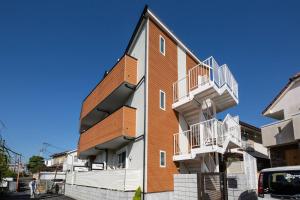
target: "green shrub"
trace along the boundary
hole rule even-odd
[[[133,198],[133,200],[141,200],[141,194],[142,192],[140,187],[138,187],[135,192],[135,194]]]

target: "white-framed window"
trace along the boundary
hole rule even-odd
[[[161,54],[165,55],[165,40],[160,34],[159,41],[159,50]]]
[[[166,110],[166,95],[164,91],[160,90],[159,93],[159,103],[160,109],[165,110]]]
[[[164,151],[160,150],[160,167],[166,167],[166,151]]]

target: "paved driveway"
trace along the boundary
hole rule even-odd
[[[0,196],[0,199],[7,200],[32,200],[28,192],[20,192],[18,193],[16,192],[6,196]],[[58,194],[42,194],[44,195],[40,195],[36,198],[34,199],[38,200],[40,199],[49,200],[74,200],[71,198],[67,197],[63,195]]]

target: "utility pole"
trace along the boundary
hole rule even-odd
[[[20,169],[20,165],[21,155],[17,155],[18,157],[18,165],[17,174],[16,187],[16,191],[19,192],[19,179]]]

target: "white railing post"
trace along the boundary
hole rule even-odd
[[[201,148],[204,144],[204,130],[205,132],[203,123],[200,123],[200,127],[198,128],[200,128],[199,132],[200,136],[200,141],[199,145]]]

